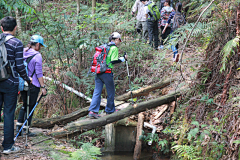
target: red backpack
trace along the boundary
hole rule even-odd
[[[106,61],[107,55],[109,51],[111,46],[117,46],[114,44],[104,44],[100,46],[95,48],[96,51],[93,57],[93,59],[91,65],[91,72],[98,74],[103,73],[111,73],[112,69],[110,68],[108,68],[108,64],[106,64]]]

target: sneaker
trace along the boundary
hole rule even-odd
[[[174,58],[173,57],[173,62],[178,62],[179,60],[179,54],[176,54]]]
[[[159,49],[163,49],[164,47],[165,46],[161,45],[157,48]]]
[[[101,117],[100,115],[91,111],[90,111],[88,115],[89,118],[94,119],[94,118],[97,119]]]
[[[13,147],[11,149],[3,150],[2,154],[3,153],[4,154],[8,154],[15,153],[20,151],[20,148],[15,146],[11,146]]]

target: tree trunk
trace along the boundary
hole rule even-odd
[[[92,18],[94,26],[94,29],[92,30],[96,31],[96,23],[94,22],[95,20],[94,13],[95,15],[96,7],[96,0],[92,0],[92,14],[93,18]]]
[[[80,12],[80,0],[77,0],[77,16]]]
[[[148,86],[147,87],[138,89],[139,90],[132,91],[132,94],[133,98],[136,97],[146,95],[150,92],[157,89],[161,89],[167,86],[171,83],[175,81],[174,79],[167,79],[167,80],[163,82],[159,82]],[[127,100],[131,98],[131,91],[127,93],[126,93],[115,98],[115,100],[122,101]]]
[[[88,113],[88,108],[90,107],[86,107],[82,109],[81,109],[66,115],[62,116],[54,117],[55,118],[39,119],[33,119],[32,123],[32,127],[47,128],[51,128],[55,126],[55,124],[60,125],[64,125],[79,118],[87,115]]]
[[[159,98],[144,102],[138,104],[130,105],[126,108],[112,114],[102,117],[98,119],[92,120],[87,119],[74,122],[69,124],[63,128],[54,132],[50,133],[53,137],[59,138],[76,134],[102,126],[119,120],[129,116],[132,115],[145,111],[147,109],[151,109],[164,104],[167,104],[173,101],[178,97],[180,96],[180,91],[172,93],[166,95]]]
[[[19,11],[17,7],[15,11],[17,24],[18,27],[17,28],[19,33],[22,33],[22,30],[21,19],[19,15]]]
[[[142,134],[142,130],[144,121],[144,116],[143,112],[142,112],[138,114],[138,120],[137,131],[136,142],[134,150],[134,154],[133,159],[136,160],[140,159],[141,154],[142,142],[143,141],[139,140],[139,138]]]

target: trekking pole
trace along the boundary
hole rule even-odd
[[[29,117],[30,86],[28,86],[28,91],[27,91],[27,116],[26,117]],[[26,128],[26,143],[25,143],[25,148],[27,148],[28,144],[27,144],[27,136],[28,136],[29,124],[27,119],[27,125],[26,126],[27,128]],[[27,118],[28,119],[28,118]]]
[[[32,110],[27,118],[23,124],[21,128],[14,139],[14,143],[21,132],[23,128],[28,121],[29,118],[32,114],[36,107],[39,103],[41,99],[43,96],[43,95],[42,93],[39,99]]]
[[[129,71],[127,59],[126,60],[126,64],[128,76],[129,81],[129,85],[131,94],[132,104],[135,103],[133,101],[133,97],[132,93],[131,84]]]

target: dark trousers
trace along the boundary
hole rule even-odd
[[[21,96],[23,101],[23,105],[21,109],[20,108],[19,118],[18,116],[18,121],[19,123],[23,123],[27,118],[27,95],[28,97],[27,93],[29,92],[25,91],[21,91]],[[40,89],[40,88],[33,85],[30,86],[30,90],[29,107],[29,113],[31,112],[35,105],[37,101],[38,96]],[[28,124],[30,126],[33,114],[32,112],[32,115],[29,117]]]
[[[166,39],[171,32],[171,27],[167,27],[164,34],[161,35],[162,39],[161,40],[161,44],[162,46],[165,39]],[[162,32],[165,26],[161,26],[161,27]]]
[[[158,40],[159,42],[158,33],[159,33],[158,26],[158,21],[153,22],[149,20],[147,20],[148,29],[149,35],[149,44],[152,45],[153,45],[153,38],[154,40],[154,48],[157,49],[158,47]]]
[[[18,91],[18,86],[11,85],[6,82],[8,81],[3,81],[1,82],[0,83],[0,108],[2,108],[2,104],[4,103],[4,110],[3,108],[4,116],[4,139],[2,145],[4,148],[4,150],[10,149],[13,146],[14,142],[14,116],[16,107]]]

